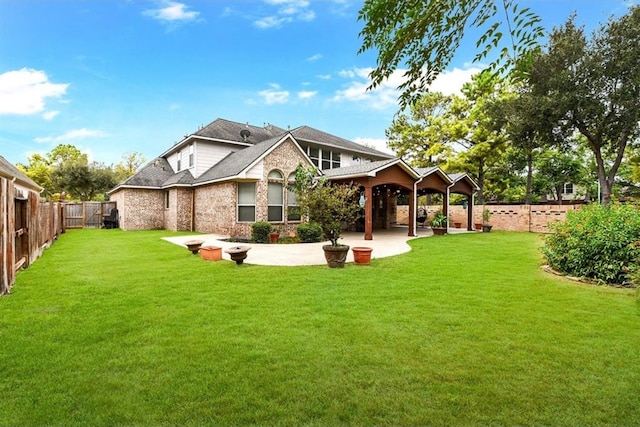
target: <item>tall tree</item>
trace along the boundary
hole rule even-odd
[[[388,146],[397,156],[402,158],[412,165],[418,167],[428,167],[437,164],[436,160],[441,161],[443,156],[446,156],[448,149],[446,144],[445,129],[448,119],[447,115],[451,105],[452,98],[437,92],[423,94],[415,103],[408,107],[408,113],[399,113],[395,116],[391,125],[385,132],[388,142]]]
[[[502,131],[494,126],[495,121],[491,115],[492,110],[491,105],[498,101],[502,93],[498,79],[491,73],[486,71],[472,76],[472,81],[463,85],[462,96],[454,96],[448,117],[448,122],[443,136],[447,138],[451,144],[458,144],[465,149],[459,152],[457,156],[449,159],[446,166],[447,170],[470,172],[475,177],[479,187],[478,196],[478,204],[484,204],[484,193],[483,193],[486,169],[492,162],[498,159],[505,147],[506,140]]]
[[[629,145],[637,145],[640,132],[640,65],[640,6],[635,6],[617,20],[612,18],[588,39],[584,33],[584,29],[576,27],[573,16],[563,27],[554,30],[551,35],[547,52],[541,54],[534,59],[530,79],[536,94],[551,101],[558,116],[558,124],[569,131],[576,130],[585,137],[596,162],[603,204],[610,201],[617,172]]]
[[[122,159],[115,167],[116,180],[123,181],[128,178],[135,174],[136,172],[147,160],[141,152],[127,152],[123,154]]]
[[[372,49],[377,51],[377,65],[370,75],[372,82],[369,88],[374,88],[381,84],[398,68],[406,66],[405,81],[398,87],[401,91],[400,100],[403,109],[417,100],[439,74],[448,66],[461,43],[466,29],[483,32],[476,41],[477,53],[473,62],[488,60],[492,50],[499,51],[489,68],[497,74],[511,68],[538,46],[537,41],[543,34],[540,18],[528,8],[519,8],[514,0],[459,0],[453,1],[431,0],[365,0],[357,18],[365,24],[360,33],[363,41],[359,54]]]
[[[535,178],[536,186],[537,190],[540,195],[552,194],[561,206],[563,200],[563,190],[565,184],[578,184],[582,179],[584,172],[583,166],[579,158],[574,153],[551,149],[547,149],[536,159],[535,164],[536,173]]]

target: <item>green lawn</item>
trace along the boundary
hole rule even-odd
[[[578,284],[541,271],[540,236],[521,233],[475,233],[414,240],[411,253],[373,261],[369,267],[349,264],[344,268],[237,266],[229,261],[209,263],[159,238],[172,234],[164,231],[81,230],[68,232],[30,268],[19,273],[11,295],[0,298],[0,425],[390,425],[640,425],[640,306],[635,291]]]

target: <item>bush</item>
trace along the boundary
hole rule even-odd
[[[260,221],[252,224],[251,229],[251,237],[254,242],[259,243],[269,243],[269,234],[272,230],[272,227],[270,223],[264,221]]]
[[[297,235],[301,242],[307,243],[320,242],[323,234],[322,227],[318,224],[314,222],[309,222],[300,224],[297,228]]]
[[[630,285],[635,281],[639,264],[640,248],[640,211],[637,205],[614,203],[606,206],[594,204],[586,206],[579,210],[568,212],[565,222],[553,223],[550,227],[554,233],[546,237],[543,252],[550,267],[570,275],[592,279],[601,283]]]

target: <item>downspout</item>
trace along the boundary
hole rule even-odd
[[[449,231],[449,227],[450,203],[450,189],[454,184],[453,182],[452,184],[448,186],[446,191],[447,207],[446,205],[447,213],[446,232],[448,235]]]

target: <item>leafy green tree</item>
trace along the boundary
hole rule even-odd
[[[487,167],[497,160],[505,148],[505,134],[494,126],[495,120],[491,115],[492,110],[491,105],[499,99],[502,94],[501,87],[497,78],[489,72],[482,72],[472,77],[472,81],[463,85],[462,96],[454,96],[444,133],[449,140],[450,145],[457,144],[464,148],[457,156],[450,158],[445,166],[446,170],[461,171],[469,173],[475,177],[479,187],[478,196],[478,204],[484,204],[484,197],[485,175]]]
[[[544,97],[554,107],[551,116],[557,117],[557,124],[567,132],[576,131],[584,136],[595,159],[603,204],[610,201],[617,172],[624,158],[628,145],[637,145],[640,132],[640,57],[640,6],[632,6],[628,13],[615,20],[611,19],[588,39],[584,33],[584,29],[576,27],[573,16],[561,27],[552,32],[547,50],[534,58],[530,78],[535,93],[539,98]]]
[[[115,167],[116,182],[121,182],[134,175],[137,171],[147,160],[141,152],[127,152],[123,154],[122,159]]]
[[[53,184],[51,175],[53,171],[53,167],[48,159],[39,153],[35,153],[29,156],[27,165],[20,163],[16,164],[16,167],[35,182],[43,188],[43,196],[49,200],[57,192]]]
[[[552,149],[547,149],[542,152],[535,162],[536,175],[535,176],[536,187],[540,195],[553,194],[558,203],[562,205],[562,197],[564,184],[569,183],[577,184],[581,181],[584,174],[583,166],[580,160],[575,154]]]
[[[372,49],[377,51],[377,65],[370,75],[372,82],[369,88],[375,88],[400,67],[406,66],[405,81],[398,87],[402,92],[400,100],[403,109],[418,99],[438,75],[448,66],[461,43],[466,29],[482,32],[476,41],[477,53],[473,62],[483,61],[489,58],[492,51],[499,51],[489,68],[498,74],[509,69],[516,69],[515,65],[538,47],[537,40],[543,36],[543,28],[540,24],[540,18],[528,8],[521,8],[512,0],[461,0],[453,1],[431,0],[365,0],[357,18],[365,24],[360,33],[363,41],[359,54]]]
[[[396,155],[416,167],[428,167],[434,165],[447,155],[448,149],[446,143],[446,128],[448,124],[448,114],[453,98],[437,92],[423,94],[415,103],[408,107],[409,113],[400,113],[395,116],[391,125],[385,132],[388,142],[388,147],[393,150]]]

